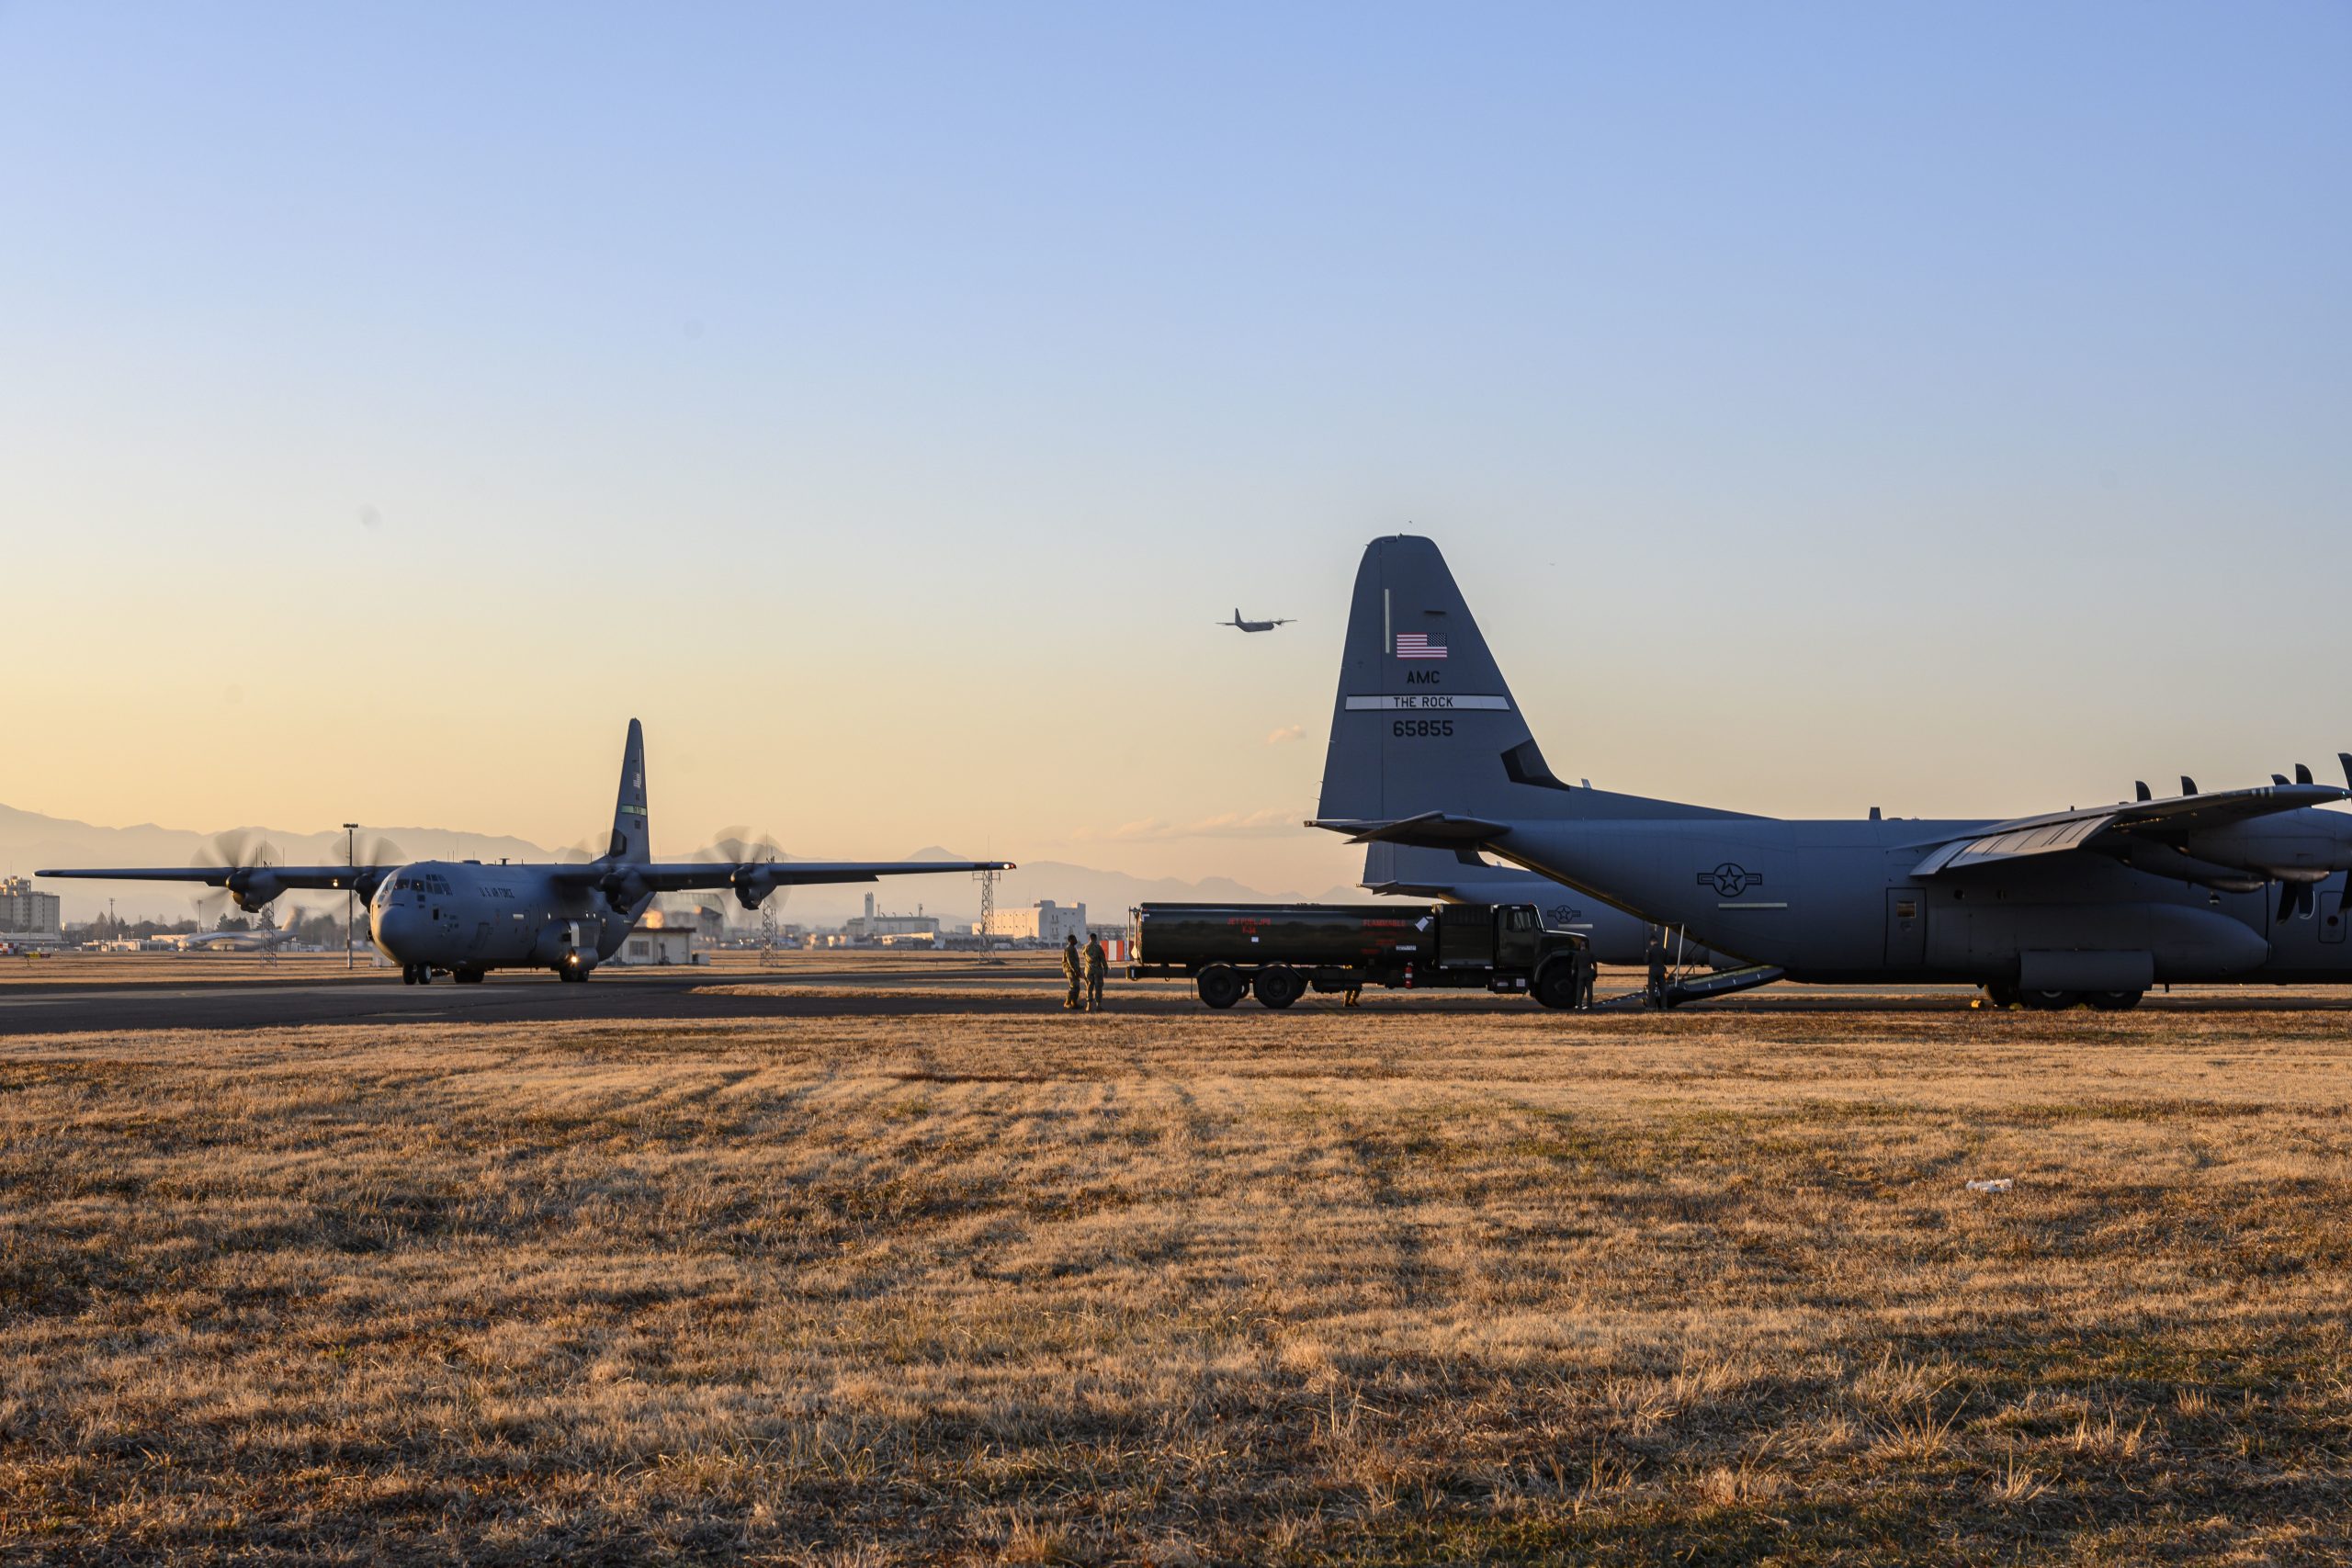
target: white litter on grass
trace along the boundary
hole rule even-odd
[[[1968,1190],[1976,1192],[2005,1193],[2012,1190],[2013,1179],[1968,1179],[1965,1184]]]

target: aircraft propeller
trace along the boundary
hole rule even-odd
[[[190,865],[206,870],[228,869],[230,874],[223,887],[208,886],[194,897],[200,928],[214,930],[229,904],[247,912],[259,909],[278,895],[277,882],[266,874],[267,866],[285,863],[276,844],[245,829],[223,830],[201,844],[190,858]]]
[[[2316,904],[2315,885],[2305,882],[2292,882],[2281,880],[2280,885],[2280,897],[2276,918],[2281,923],[2291,918],[2308,918],[2313,913]]]
[[[560,864],[587,864],[600,858],[605,852],[603,841],[590,838],[583,838],[556,851],[556,860]]]
[[[690,858],[708,863],[741,865],[771,863],[783,859],[784,852],[772,835],[764,832],[754,835],[749,827],[737,825],[722,829],[711,843],[694,852]]]
[[[358,866],[392,866],[406,863],[409,857],[401,847],[381,835],[371,835],[357,840],[352,851],[352,863]]]
[[[771,833],[753,834],[751,829],[740,825],[723,829],[711,843],[695,852],[690,858],[703,863],[738,868],[729,885],[738,902],[747,908],[754,908],[770,897],[778,899],[779,908],[789,891],[773,886],[758,897],[750,896],[760,893],[760,887],[746,873],[749,868],[782,861],[785,853]]]

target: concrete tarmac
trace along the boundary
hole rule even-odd
[[[772,970],[735,963],[673,969],[606,969],[581,985],[534,973],[495,973],[479,985],[404,986],[389,969],[351,974],[320,963],[226,966],[202,957],[140,966],[71,964],[12,973],[0,982],[0,1036],[176,1030],[231,1031],[322,1024],[477,1023],[919,1016],[952,1013],[1058,1013],[1061,982],[1050,956],[1017,955],[993,964],[954,954],[832,960],[808,953]],[[1967,1010],[1976,993],[1966,987],[1813,987],[1782,984],[1682,1010],[1830,1012]],[[2198,1010],[2352,1009],[2352,992],[2259,987],[2202,987],[2148,998],[2145,1008]],[[1555,1019],[1524,998],[1425,990],[1367,992],[1358,1016],[1368,1021],[1389,1012],[1520,1012]],[[1185,984],[1113,977],[1106,1000],[1115,1012],[1210,1017]],[[1298,1003],[1299,1011],[1338,1008],[1338,998],[1316,996]],[[1637,977],[1603,976],[1602,995],[1636,984]],[[1246,999],[1230,1017],[1262,1010]]]

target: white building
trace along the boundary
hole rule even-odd
[[[688,925],[641,925],[633,927],[610,962],[621,965],[684,965],[696,961],[693,949],[695,929]]]
[[[62,940],[62,899],[56,896],[36,891],[30,878],[12,875],[0,880],[0,937],[17,942],[55,942]]]
[[[850,943],[878,942],[892,944],[937,941],[940,931],[940,919],[919,912],[913,915],[890,914],[878,911],[875,894],[865,895],[863,916],[851,918],[844,925],[843,935]]]
[[[1083,903],[1065,907],[1046,898],[1027,908],[1001,908],[995,911],[991,935],[999,941],[1032,941],[1057,947],[1062,944],[1066,937],[1074,934],[1082,942],[1088,935],[1086,907]]]

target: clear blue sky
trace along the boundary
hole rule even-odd
[[[0,502],[14,613],[52,628],[74,678],[12,684],[9,712],[50,739],[0,784],[9,804],[102,820],[430,820],[556,840],[594,829],[623,719],[646,717],[668,848],[729,820],[768,821],[803,852],[897,852],[923,841],[1305,886],[1346,859],[1302,834],[1190,825],[1295,819],[1313,799],[1347,584],[1364,538],[1411,525],[1444,544],[1560,771],[1617,786],[1782,812],[2033,810],[2188,769],[2234,781],[2352,746],[2346,661],[2352,626],[2352,9],[2340,5],[1996,6],[102,6],[0,5]],[[1301,625],[1248,641],[1206,625],[1236,604]],[[343,632],[368,669],[337,681],[322,657]]]

